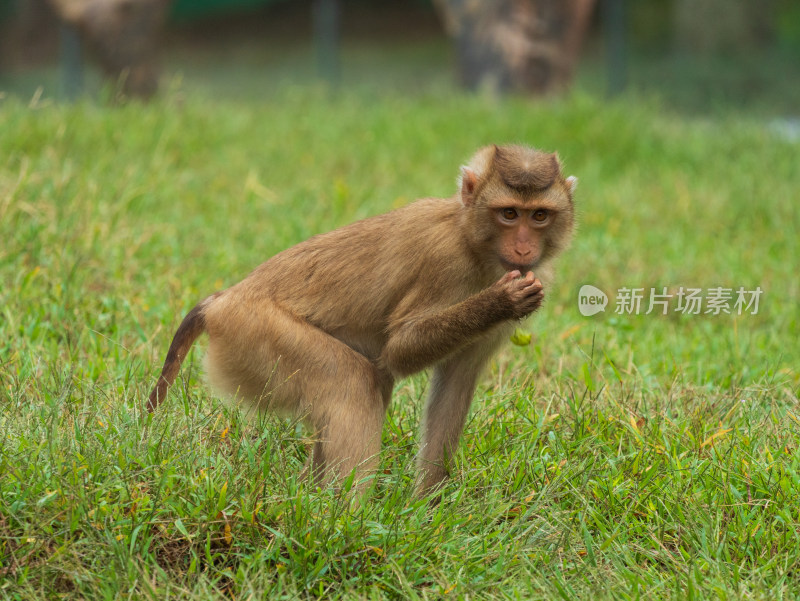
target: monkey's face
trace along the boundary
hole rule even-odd
[[[460,181],[462,203],[469,215],[467,235],[478,252],[490,250],[488,260],[498,262],[505,271],[518,270],[522,273],[533,269],[562,250],[569,244],[574,226],[574,211],[572,197],[577,180],[573,177],[563,178],[557,155],[519,146],[491,147],[480,149],[468,166],[463,167]]]
[[[546,194],[538,195],[526,199],[515,195],[499,195],[486,204],[495,228],[495,239],[497,259],[506,271],[518,270],[522,273],[534,269],[543,261],[551,257],[567,245],[573,226],[573,213],[571,200],[561,185],[555,185]]]
[[[510,205],[492,210],[499,229],[498,244],[498,258],[501,264],[506,271],[518,270],[525,273],[539,263],[543,253],[543,231],[552,217],[547,209],[541,208],[531,209]]]

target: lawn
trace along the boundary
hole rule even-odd
[[[654,101],[631,96],[608,102],[581,95],[545,102],[467,97],[439,89],[401,96],[362,90],[336,93],[287,85],[257,101],[200,99],[173,89],[153,104],[121,106],[0,100],[0,596],[10,599],[184,599],[395,598],[791,599],[800,591],[800,363],[798,147],[768,124],[735,112],[681,118]],[[429,376],[422,374],[398,383],[384,429],[380,474],[367,502],[354,508],[332,490],[313,490],[297,476],[307,454],[302,427],[274,417],[250,419],[226,406],[202,385],[200,343],[167,401],[153,417],[141,410],[181,316],[205,295],[236,282],[269,256],[307,237],[426,196],[452,195],[459,166],[480,144],[516,141],[558,151],[569,173],[577,175],[580,228],[540,311],[524,325],[534,338],[529,346],[508,346],[492,363],[481,382],[449,483],[438,506],[412,497],[416,430]],[[681,314],[674,295],[666,313],[644,314],[650,290],[672,294],[687,289],[761,289],[758,310]],[[578,311],[578,290],[591,283],[611,296],[606,312],[587,318]],[[620,288],[644,288],[643,314],[616,313]]]

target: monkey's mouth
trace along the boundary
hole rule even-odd
[[[534,262],[530,264],[524,265],[513,263],[501,258],[500,261],[501,266],[508,272],[514,271],[515,270],[519,271],[523,275],[524,275],[531,270],[536,266],[537,262]]]

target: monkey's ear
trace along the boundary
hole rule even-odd
[[[568,176],[570,177],[566,178],[566,182],[569,187],[570,191],[570,193],[574,193],[574,192],[577,187],[578,182],[578,178],[574,176]]]
[[[462,165],[461,170],[460,184],[461,188],[461,199],[464,206],[471,206],[474,201],[474,193],[476,189],[478,180],[476,173],[470,168]]]

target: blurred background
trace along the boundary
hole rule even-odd
[[[800,583],[800,236],[800,0],[0,0],[0,597],[12,599],[178,598],[195,600],[360,598],[793,599]],[[312,492],[295,478],[308,455],[293,421],[248,419],[200,386],[200,345],[186,362],[168,408],[148,418],[141,411],[175,329],[197,300],[239,281],[261,261],[311,236],[406,204],[423,195],[452,196],[460,161],[492,142],[520,142],[559,152],[568,174],[578,175],[579,231],[538,314],[531,321],[529,346],[508,345],[493,361],[479,387],[445,501],[432,510],[411,500],[416,431],[428,379],[424,374],[399,382],[386,424],[376,499],[352,514],[327,491]],[[711,290],[763,290],[758,312],[708,313]],[[577,309],[583,284],[594,285],[610,296],[607,312],[586,318]],[[686,288],[703,290],[704,314],[677,311],[678,295]],[[623,288],[645,290],[640,314],[614,310]],[[669,313],[647,312],[647,299],[674,295]]]
[[[25,98],[73,99],[78,97],[145,98],[167,91],[229,99],[255,100],[288,85],[373,88],[388,93],[471,90],[484,94],[554,95],[571,89],[610,96],[624,92],[658,96],[665,106],[681,111],[702,112],[731,108],[786,118],[787,131],[795,131],[800,107],[800,1],[785,0],[291,0],[0,0],[0,93]]]

